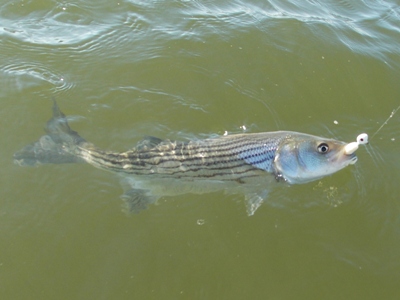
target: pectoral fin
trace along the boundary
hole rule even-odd
[[[125,192],[121,197],[124,202],[123,209],[124,212],[129,213],[138,213],[143,210],[148,208],[148,205],[151,204],[155,203],[158,199],[158,197],[154,196],[151,195],[149,190],[137,189],[130,189],[126,191]]]
[[[266,198],[268,193],[265,189],[264,191],[259,192],[255,192],[247,193],[245,196],[247,212],[248,215],[250,216],[254,215],[255,211],[259,208]]]

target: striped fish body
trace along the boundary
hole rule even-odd
[[[146,176],[150,178],[163,178],[183,180],[187,181],[200,180],[235,181],[239,182],[266,173],[275,173],[273,164],[276,152],[282,140],[291,136],[289,132],[274,132],[271,133],[240,134],[209,139],[186,142],[153,140],[148,143],[140,142],[138,147],[132,150],[121,153],[102,151],[90,145],[84,145],[78,148],[77,155],[89,163],[99,168],[127,175],[140,176]]]
[[[14,162],[19,165],[36,165],[46,163],[63,163],[86,162],[98,168],[117,173],[123,178],[125,192],[123,196],[128,211],[138,212],[164,195],[176,195],[186,193],[203,193],[222,190],[232,193],[241,192],[245,194],[248,214],[252,215],[266,197],[271,182],[282,179],[290,183],[302,183],[318,179],[335,172],[356,161],[355,154],[347,155],[344,150],[346,143],[301,133],[284,131],[229,135],[216,138],[183,142],[157,139],[149,137],[140,142],[134,149],[120,153],[101,150],[85,140],[69,127],[66,117],[54,102],[53,117],[47,124],[46,129],[47,134],[43,136],[36,142],[25,147],[14,154]]]

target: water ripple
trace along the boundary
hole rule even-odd
[[[49,89],[55,92],[66,91],[71,89],[74,87],[74,83],[68,80],[62,74],[58,74],[40,64],[28,64],[14,63],[3,66],[0,70],[4,78],[8,78],[8,81],[4,84],[8,84],[8,89],[14,89],[20,91],[24,89],[40,85],[42,81],[50,84]],[[12,88],[9,88],[11,84]]]
[[[393,41],[394,34],[399,34],[398,20],[399,16],[398,8],[390,3],[376,3],[372,1],[356,2],[343,0],[339,1],[284,1],[270,0],[266,2],[258,1],[221,1],[217,3],[206,1],[178,1],[173,3],[162,1],[154,1],[147,3],[134,1],[116,4],[103,2],[100,9],[84,2],[72,3],[47,3],[32,10],[32,3],[22,4],[10,3],[0,7],[0,16],[3,22],[0,35],[7,36],[30,44],[59,46],[59,51],[72,51],[88,53],[88,59],[92,54],[110,57],[121,55],[118,48],[130,45],[138,60],[160,56],[160,45],[154,41],[186,39],[203,41],[207,35],[215,35],[222,40],[230,40],[239,31],[260,30],[266,39],[275,40],[283,49],[285,44],[290,48],[299,33],[299,28],[304,28],[302,35],[310,32],[325,43],[337,46],[337,42],[356,52],[386,60],[400,47],[399,42]],[[104,10],[108,5],[109,12],[104,16]]]
[[[182,12],[186,16],[182,22],[185,31],[200,39],[203,34],[215,34],[224,39],[229,40],[233,37],[232,31],[251,30],[257,28],[263,32],[266,38],[277,41],[278,45],[288,45],[288,50],[292,44],[296,44],[298,34],[307,34],[307,30],[300,31],[299,28],[305,28],[324,43],[335,46],[344,45],[352,51],[379,58],[384,61],[389,59],[388,55],[397,51],[400,46],[399,42],[393,42],[393,35],[399,32],[399,9],[391,3],[376,3],[372,1],[357,2],[347,1],[279,1],[271,0],[267,2],[249,1],[218,2],[220,4],[200,3],[196,1],[185,2],[185,7]]]

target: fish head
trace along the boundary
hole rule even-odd
[[[325,176],[330,175],[357,161],[357,158],[354,152],[358,148],[350,147],[345,148],[348,143],[340,141],[305,134],[291,133],[282,141],[277,150],[274,161],[274,168],[279,177],[283,177],[288,183],[304,183],[319,179]]]

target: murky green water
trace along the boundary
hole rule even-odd
[[[51,165],[34,168],[21,168],[12,163],[12,154],[24,145],[37,139],[50,115],[51,98],[56,98],[65,113],[72,116],[71,127],[99,147],[121,151],[132,147],[144,135],[179,138],[244,131],[292,130],[353,141],[360,132],[374,133],[400,104],[400,10],[395,1],[255,1],[5,1],[0,6],[1,183],[0,189],[0,293],[4,299],[378,299],[398,299],[400,294],[400,239],[399,170],[400,112],[394,115],[367,147],[359,148],[357,164],[321,181],[297,186],[274,188],[267,202],[251,217],[247,217],[241,196],[218,193],[165,198],[145,212],[129,217],[121,213],[121,188],[115,175],[84,165]]]

